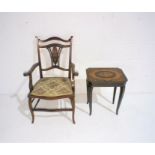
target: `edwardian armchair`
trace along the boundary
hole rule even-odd
[[[29,89],[30,91],[28,95],[28,101],[29,107],[32,117],[32,124],[34,121],[34,111],[45,111],[49,112],[66,111],[72,111],[72,120],[74,124],[75,122],[74,116],[75,110],[75,85],[74,76],[78,76],[78,72],[75,72],[75,66],[72,62],[72,37],[73,39],[72,35],[68,40],[65,40],[61,38],[57,37],[51,37],[45,40],[42,40],[37,37],[37,44],[38,58],[38,62],[33,65],[29,71],[24,73],[24,76],[29,76]],[[71,108],[57,108],[53,109],[45,108],[37,108],[37,106],[40,100],[41,99],[50,100],[61,99],[64,98],[69,98],[71,102]],[[67,76],[56,76],[46,77],[44,74],[46,71],[51,70],[53,71],[54,69],[58,69],[62,71],[67,72]],[[41,60],[41,55],[44,51],[48,51],[48,55],[50,58],[50,66],[43,68],[42,59]],[[65,52],[67,49],[68,53],[68,59],[63,59],[63,60],[68,62],[68,67],[62,67],[60,60],[61,55],[65,49]],[[32,72],[37,68],[35,67],[39,67],[39,72],[40,78],[33,86],[32,79]],[[33,106],[32,104],[35,99],[37,99],[37,103]]]

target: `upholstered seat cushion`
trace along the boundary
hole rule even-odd
[[[73,94],[71,82],[68,78],[62,77],[47,77],[40,79],[34,86],[34,88],[31,93],[30,95],[32,96],[45,97],[58,97],[71,95]]]

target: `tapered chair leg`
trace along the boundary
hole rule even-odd
[[[75,97],[71,97],[73,98],[70,98],[72,107],[72,120],[75,125]]]
[[[34,113],[32,107],[32,100],[30,96],[29,98],[29,102],[28,100],[29,106],[29,108],[31,113],[32,119],[32,123],[34,123]]]

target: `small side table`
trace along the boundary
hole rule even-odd
[[[86,68],[87,80],[86,78],[87,88],[87,103],[89,103],[90,115],[92,114],[92,95],[93,87],[114,87],[113,98],[112,104],[114,104],[116,91],[117,87],[120,87],[120,92],[118,101],[116,110],[116,114],[118,114],[118,113],[121,103],[125,90],[125,86],[127,81],[127,79],[125,75],[121,69],[119,68],[88,68],[87,70]]]

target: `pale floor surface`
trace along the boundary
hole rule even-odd
[[[154,94],[130,94],[126,93],[123,99],[121,107],[118,116],[114,114],[115,106],[111,105],[106,98],[100,96],[100,100],[98,95],[94,96],[93,111],[92,116],[89,116],[89,109],[88,104],[86,104],[85,94],[78,97],[76,105],[76,116],[75,114],[76,125],[72,124],[71,117],[71,112],[51,113],[37,113],[36,115],[34,124],[31,124],[31,118],[26,100],[26,99],[21,100],[19,96],[0,95],[0,142],[155,142],[155,109]],[[59,99],[59,106],[65,105],[63,101]],[[64,101],[67,105],[68,100]],[[54,104],[56,101],[50,102]],[[41,104],[45,104],[48,102],[44,102]]]

